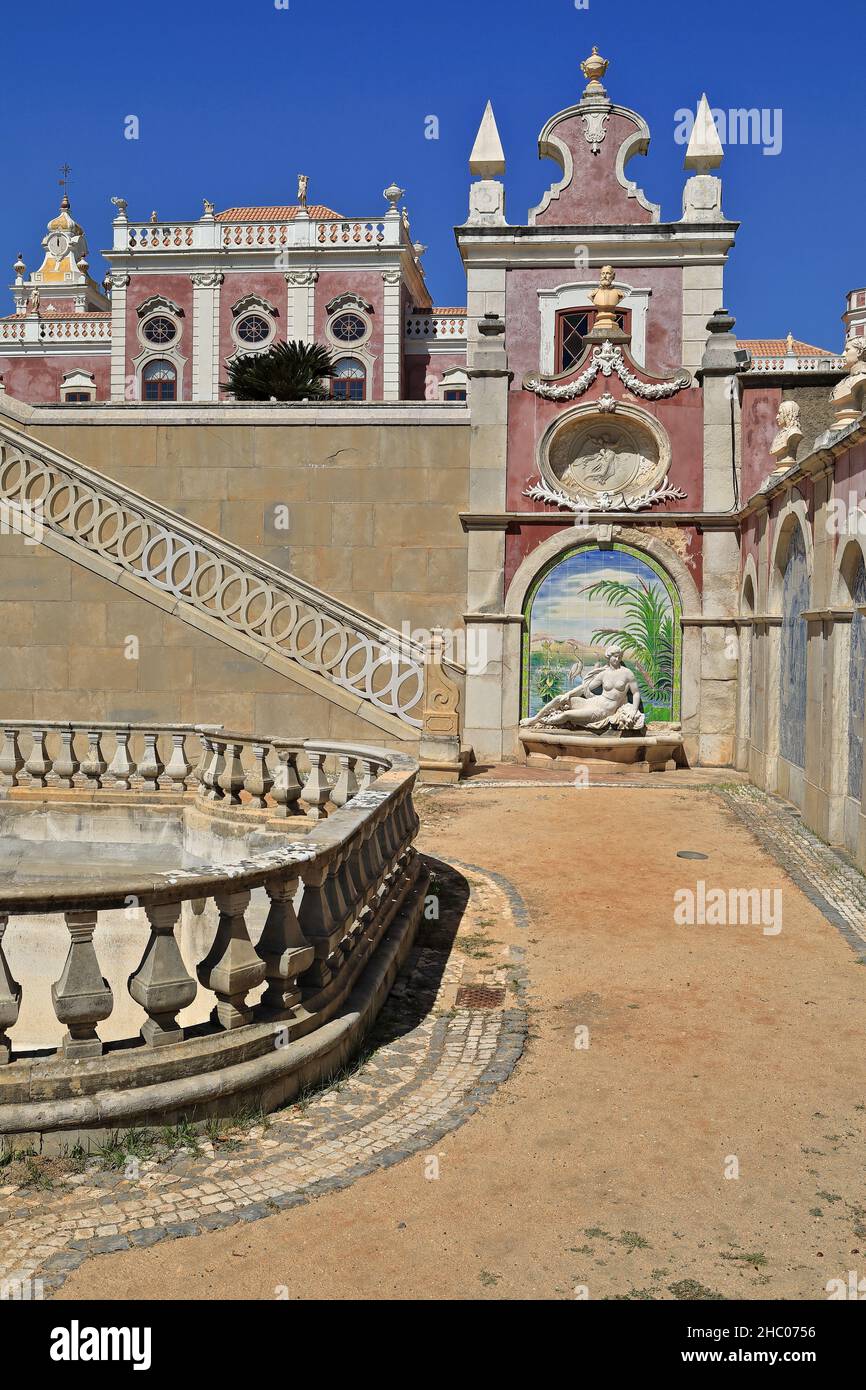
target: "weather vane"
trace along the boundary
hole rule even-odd
[[[64,197],[68,197],[68,187],[69,175],[71,172],[71,167],[65,162],[60,168],[61,178],[59,181],[59,185],[63,190]]]

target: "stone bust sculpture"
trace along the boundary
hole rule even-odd
[[[544,705],[536,715],[521,721],[521,727],[533,727],[602,733],[608,730],[639,733],[646,728],[646,720],[640,708],[640,693],[634,673],[623,664],[623,650],[617,646],[608,650],[606,663],[593,669],[578,686]]]
[[[858,422],[866,404],[866,337],[850,335],[845,343],[844,358],[849,370],[848,375],[833,388],[831,399],[835,412],[835,417],[831,428],[836,431]]]
[[[793,401],[781,401],[776,418],[778,432],[771,443],[770,451],[775,463],[775,471],[785,471],[795,465],[798,448],[803,437],[800,419],[800,405]]]
[[[598,288],[591,293],[590,297],[597,311],[593,329],[593,335],[606,331],[619,331],[619,325],[615,317],[615,310],[624,296],[622,292],[614,288],[615,272],[612,266],[606,265],[601,268]]]

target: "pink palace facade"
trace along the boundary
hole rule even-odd
[[[703,97],[685,155],[682,204],[668,220],[636,180],[651,134],[642,115],[615,101],[603,84],[608,63],[595,52],[582,65],[586,85],[541,130],[538,200],[520,221],[506,217],[505,152],[489,105],[470,156],[468,215],[455,232],[466,275],[466,306],[434,307],[399,186],[388,187],[380,212],[351,217],[307,202],[303,177],[296,204],[218,209],[206,201],[198,221],[134,220],[118,198],[104,285],[90,276],[86,239],[66,199],[48,224],[37,270],[15,263],[14,311],[0,318],[0,414],[75,458],[110,437],[95,467],[124,474],[124,431],[153,430],[167,529],[189,521],[271,565],[269,580],[303,581],[328,611],[388,644],[415,624],[461,634],[467,658],[450,666],[455,705],[434,736],[425,710],[391,699],[385,714],[342,699],[339,730],[387,732],[442,772],[469,756],[492,762],[526,755],[521,720],[535,715],[541,695],[599,653],[585,595],[618,574],[649,587],[665,608],[667,668],[651,716],[689,765],[734,766],[802,807],[808,823],[866,863],[866,677],[866,289],[829,284],[827,298],[845,309],[838,343],[812,346],[777,324],[764,339],[738,340],[723,281],[739,226],[723,205],[721,146]],[[329,403],[251,406],[229,401],[221,385],[234,358],[292,339],[324,343],[336,359]],[[196,429],[212,424],[233,431],[219,478],[251,447],[243,431],[279,432],[276,474],[298,482],[297,533],[276,543],[267,508],[282,495],[209,496],[207,468],[197,477]],[[299,681],[325,708],[334,684],[320,671]],[[127,717],[106,676],[100,699],[105,718]],[[194,677],[177,709],[199,718]],[[561,612],[573,601],[574,635],[562,637]],[[332,459],[351,452],[344,486]],[[147,692],[149,717],[160,710],[159,692]],[[311,484],[312,454],[328,445]],[[351,451],[338,437],[352,426]]]
[[[372,218],[348,218],[320,205],[234,207],[218,212],[207,202],[197,223],[132,222],[123,199],[116,199],[112,246],[106,253],[111,269],[101,289],[90,277],[85,234],[73,218],[67,196],[46,230],[42,263],[29,277],[20,257],[15,266],[15,312],[0,319],[0,369],[7,393],[32,402],[215,401],[225,397],[221,385],[228,364],[240,354],[264,351],[278,340],[321,341],[331,349],[337,366],[331,388],[334,398],[358,401],[465,400],[465,309],[433,309],[421,265],[424,247],[412,240],[408,216],[398,205],[403,190],[388,188],[386,210]]]

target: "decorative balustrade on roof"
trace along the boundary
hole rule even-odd
[[[406,241],[407,235],[401,220],[381,217],[371,218],[341,219],[330,217],[223,221],[211,218],[185,223],[151,223],[115,222],[113,251],[141,254],[191,250],[219,251],[227,248],[273,250],[296,248],[338,246],[387,246],[397,248]]]
[[[845,371],[846,365],[843,357],[830,355],[826,356],[812,354],[806,355],[753,355],[749,370],[753,372],[768,373],[782,373],[786,372],[813,373]]]

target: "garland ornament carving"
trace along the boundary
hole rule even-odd
[[[603,343],[594,347],[587,367],[577,378],[567,383],[557,383],[537,373],[530,373],[523,379],[523,387],[544,399],[555,401],[567,401],[576,399],[585,393],[600,374],[606,378],[615,373],[633,395],[649,400],[669,398],[691,385],[691,374],[684,369],[669,381],[645,382],[632,371],[621,348],[606,338]]]
[[[179,617],[189,610],[257,644],[264,655],[272,651],[416,729],[421,729],[425,679],[423,649],[320,591],[116,483],[101,474],[5,426],[0,426],[0,502],[27,515],[37,514],[43,535],[55,534],[69,551],[78,548],[99,561],[102,571],[132,576],[157,592],[174,597]]]

